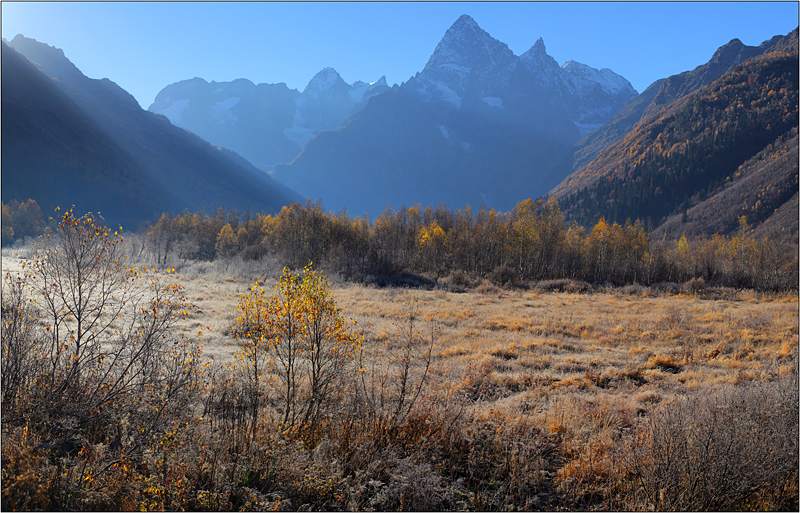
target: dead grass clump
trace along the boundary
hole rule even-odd
[[[674,357],[657,355],[650,358],[645,366],[648,369],[660,369],[662,372],[674,374],[680,372],[683,366],[682,364],[676,361],[672,358]]]
[[[662,400],[662,396],[657,391],[651,390],[647,390],[636,394],[631,397],[631,400],[637,403],[657,404]]]
[[[488,295],[496,295],[498,296],[504,293],[504,291],[492,282],[485,280],[483,280],[477,288],[476,291],[481,294]]]
[[[594,387],[595,385],[592,380],[583,375],[579,376],[571,376],[562,380],[553,382],[550,386],[554,389],[570,388],[573,387],[579,390],[585,390]]]
[[[488,353],[504,360],[513,360],[518,358],[519,354],[517,349],[516,344],[512,344],[508,346],[500,346],[489,350]]]
[[[686,329],[690,323],[690,321],[686,313],[679,308],[672,306],[674,307],[669,307],[665,310],[664,314],[657,324],[658,329],[665,331],[672,330],[670,331],[682,330]]]
[[[460,356],[464,355],[471,354],[471,351],[459,344],[448,347],[438,354],[442,358],[446,358],[456,356]]]
[[[629,365],[623,368],[607,367],[600,372],[600,376],[606,383],[618,386],[629,385],[640,386],[648,382],[643,373],[643,369],[641,366]]]
[[[519,359],[517,363],[521,366],[528,369],[535,370],[543,370],[548,368],[552,365],[548,359],[538,356],[524,356]]]
[[[553,367],[555,371],[567,374],[583,373],[587,371],[588,367],[586,365],[571,358],[568,358],[563,361],[555,364]]]

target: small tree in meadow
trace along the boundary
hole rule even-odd
[[[268,383],[277,383],[274,387],[281,428],[284,433],[297,431],[307,434],[313,433],[320,423],[339,404],[355,357],[361,345],[361,338],[351,331],[337,306],[325,276],[308,266],[299,274],[286,269],[270,295],[257,283],[251,287],[249,292],[240,296],[238,309],[239,313],[233,332],[241,347],[237,354],[250,391],[254,434]],[[278,380],[267,380],[270,374]]]

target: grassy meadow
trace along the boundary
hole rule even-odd
[[[54,476],[82,456],[31,450],[33,427],[3,423],[3,497],[19,506],[69,507],[71,509],[499,510],[570,509],[570,510],[797,509],[798,298],[796,293],[761,293],[748,290],[691,287],[583,287],[573,283],[536,282],[525,288],[501,288],[485,280],[452,293],[444,278],[434,290],[410,290],[353,284],[330,277],[331,290],[343,318],[362,336],[362,366],[367,371],[347,385],[337,400],[338,404],[311,437],[280,434],[275,377],[267,379],[260,434],[243,435],[249,428],[232,364],[240,346],[232,331],[240,298],[257,280],[269,292],[280,278],[280,268],[268,259],[242,263],[241,259],[189,262],[159,276],[183,287],[187,314],[180,329],[193,333],[203,331],[201,357],[208,365],[200,398],[181,412],[180,431],[168,431],[151,449],[136,457],[136,463],[119,470],[119,463],[90,485],[81,487],[82,500],[52,497],[43,476]],[[381,417],[391,422],[367,422],[379,408],[359,411],[347,386],[369,398],[392,388],[398,362],[411,375],[404,417]],[[3,273],[20,271],[23,260],[4,249]],[[32,475],[11,464],[23,456],[39,463]],[[76,498],[75,475],[60,478],[61,491],[72,486]],[[113,443],[97,441],[97,454],[108,454]],[[412,356],[411,360],[392,359],[393,350]],[[38,485],[41,494],[22,491],[22,486]],[[48,442],[43,431],[36,442]]]

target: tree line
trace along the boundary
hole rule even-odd
[[[325,212],[320,202],[289,205],[273,216],[215,208],[211,215],[201,211],[167,215],[143,228],[143,250],[148,250],[159,265],[168,266],[183,260],[210,260],[238,255],[245,260],[257,260],[268,256],[293,269],[300,269],[312,262],[330,273],[336,273],[348,280],[391,285],[402,284],[401,277],[413,274],[467,288],[485,279],[502,286],[524,285],[533,281],[570,279],[596,284],[626,285],[702,280],[704,284],[773,290],[796,289],[798,281],[797,245],[776,237],[755,239],[744,216],[737,231],[730,235],[703,236],[693,239],[653,240],[644,221],[608,222],[603,216],[588,229],[575,222],[567,226],[559,204],[555,199],[526,200],[518,203],[512,211],[503,213],[482,207],[476,213],[469,207],[454,210],[442,205],[436,207],[404,206],[396,210],[389,207],[373,221],[368,216],[352,217],[345,211]]]
[[[45,230],[45,221],[38,203],[34,200],[29,198],[26,202],[21,202],[17,200],[12,200],[7,204],[2,202],[2,245],[5,246],[12,243],[17,240],[27,237],[38,236]]]

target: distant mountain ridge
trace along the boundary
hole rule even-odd
[[[34,199],[45,209],[74,204],[80,210],[100,211],[109,221],[122,223],[128,229],[163,212],[175,212],[220,206],[273,212],[300,198],[292,191],[277,183],[235,153],[209,144],[198,137],[170,124],[167,119],[141,109],[133,97],[109,80],[88,79],[58,49],[18,35],[2,48],[2,196],[4,201]]]
[[[747,46],[735,39],[717,49],[709,61],[691,70],[656,81],[643,92],[622,108],[606,124],[577,143],[573,150],[574,157],[568,161],[571,165],[571,171],[576,171],[587,164],[598,155],[600,151],[617,141],[632,129],[640,120],[655,115],[667,105],[693,92],[706,85],[736,65],[756,56],[761,55],[779,44],[786,44],[781,36],[775,36],[757,47]]]
[[[312,78],[302,93],[283,84],[254,84],[245,78],[227,82],[207,82],[199,77],[169,85],[159,92],[149,110],[166,116],[174,124],[197,134],[212,143],[235,151],[264,171],[270,171],[275,164],[292,160],[311,137],[321,130],[334,129],[362,107],[373,96],[389,90],[384,76],[372,83],[357,81],[351,85],[346,83],[333,68],[324,68]]]

